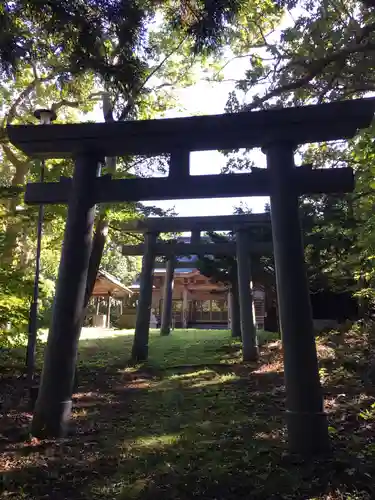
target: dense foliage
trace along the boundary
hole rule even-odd
[[[284,17],[277,30],[263,31],[263,43],[259,46],[248,46],[248,69],[237,83],[227,102],[227,111],[251,110],[319,103],[370,96],[375,87],[374,61],[375,25],[375,9],[371,2],[349,1],[323,1],[297,1],[294,8],[285,10]],[[312,291],[332,289],[338,291],[350,291],[370,304],[373,297],[374,273],[374,222],[373,207],[375,191],[374,176],[374,129],[372,125],[352,140],[325,144],[315,144],[298,149],[299,161],[312,163],[314,167],[329,167],[350,166],[354,169],[356,177],[355,192],[342,196],[325,196],[301,197],[301,214],[305,236],[308,240],[306,255]],[[226,171],[246,170],[254,167],[248,152],[227,152],[228,159]]]
[[[238,2],[239,9],[217,4],[214,8],[208,3],[145,0],[128,2],[123,0],[82,2],[77,0],[71,2],[27,0],[5,1],[0,7],[0,69],[2,80],[0,87],[0,195],[2,256],[1,265],[7,280],[20,273],[26,281],[33,278],[36,241],[37,208],[23,206],[22,191],[26,182],[38,180],[43,167],[39,161],[31,161],[12,147],[7,138],[6,125],[37,122],[33,114],[36,108],[50,107],[57,112],[59,123],[97,119],[101,115],[105,121],[150,118],[163,115],[166,110],[180,106],[175,90],[195,83],[203,72],[212,77],[221,68],[224,45],[220,44],[208,51],[197,38],[197,32],[207,41],[212,31],[212,21],[218,25],[217,36],[224,22],[229,22],[225,40],[239,41],[253,37],[249,23],[256,20],[267,28],[279,18],[282,12],[270,2],[261,7],[254,3],[254,8]],[[130,217],[164,213],[159,209],[137,203],[98,207],[92,258],[86,290],[88,296],[100,264],[126,283],[131,281],[139,266],[139,259],[121,257],[120,245],[133,237],[121,232],[121,222]],[[48,291],[48,297],[53,295],[66,215],[66,206],[50,206],[45,208],[41,283]],[[154,158],[127,157],[107,159],[103,171],[119,177],[134,176],[165,175],[168,167],[168,156]],[[3,300],[10,311],[17,302],[20,315],[8,319],[17,328],[26,325],[31,290],[15,286],[4,290]],[[46,161],[46,180],[56,180],[62,175],[72,175],[71,161]],[[47,316],[52,302],[49,297],[45,302]]]

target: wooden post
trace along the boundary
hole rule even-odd
[[[95,314],[98,315],[99,315],[100,307],[100,298],[98,297],[96,297],[96,309]]]
[[[168,335],[170,334],[172,319],[173,292],[174,280],[174,273],[175,259],[176,258],[172,257],[167,260],[164,288],[162,314],[160,335]]]
[[[289,447],[292,452],[307,454],[326,451],[329,447],[328,424],[323,408],[323,400],[319,376],[310,300],[304,258],[304,251],[299,217],[298,198],[291,178],[295,169],[293,145],[280,143],[268,146],[266,150],[267,158],[267,166],[271,175],[271,215],[278,301],[283,346],[286,393],[286,413]]]
[[[185,286],[183,289],[183,294],[182,313],[182,325],[184,329],[188,329],[188,317],[189,311],[188,294],[188,290]]]
[[[36,403],[32,425],[32,434],[38,437],[60,437],[66,435],[72,404],[71,398],[73,389],[78,344],[82,320],[86,282],[92,241],[92,232],[95,215],[94,196],[94,184],[98,171],[98,158],[88,154],[76,158],[73,178],[70,195],[65,233],[60,264],[52,319],[46,349],[40,388]]]
[[[111,312],[111,295],[112,294],[108,293],[107,302],[107,311],[106,326],[109,330],[110,328],[111,322],[110,318]]]
[[[228,319],[227,326],[228,324],[228,329],[231,329],[231,291],[229,290],[227,294],[227,301]]]
[[[146,246],[143,258],[140,282],[140,291],[137,310],[135,331],[132,352],[132,359],[135,361],[143,361],[147,360],[148,356],[149,328],[151,310],[153,279],[153,271],[155,259],[155,247],[157,239],[157,233],[145,233],[145,244]]]

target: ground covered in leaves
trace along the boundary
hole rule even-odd
[[[26,407],[24,383],[17,370],[20,361],[15,352],[1,368],[0,462],[2,498],[17,499],[143,499],[229,499],[247,498],[263,500],[284,499],[366,500],[375,498],[375,445],[374,441],[375,419],[371,332],[357,327],[346,333],[334,332],[318,338],[320,368],[333,445],[332,455],[306,464],[287,455],[285,442],[286,436],[282,415],[285,397],[283,381],[281,347],[279,341],[269,340],[261,347],[261,361],[256,365],[240,364],[240,343],[232,341],[227,331],[174,331],[170,337],[151,336],[149,364],[138,367],[127,367],[132,338],[128,332],[113,335],[107,331],[100,339],[82,339],[80,349],[80,388],[74,399],[74,433],[65,440],[38,441],[27,434],[31,416]]]

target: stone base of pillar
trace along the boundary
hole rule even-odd
[[[257,346],[251,346],[250,348],[248,347],[244,350],[243,348],[243,354],[242,359],[243,357],[243,362],[255,362],[258,360],[259,356],[259,351]]]
[[[48,413],[43,413],[39,411],[35,411],[30,434],[40,439],[44,439],[54,437],[62,438],[68,435],[70,427],[69,425],[72,407],[72,403],[71,399],[66,401],[58,402],[52,402],[48,407]]]
[[[308,456],[327,453],[330,448],[330,443],[327,431],[327,415],[323,412],[318,413],[296,412],[286,410],[285,414],[288,432],[288,446],[290,453]]]

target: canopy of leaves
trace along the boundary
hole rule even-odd
[[[13,2],[3,2],[0,8],[0,68],[2,72],[2,83],[0,87],[0,160],[1,210],[0,231],[3,243],[2,265],[9,271],[15,268],[23,272],[26,278],[31,278],[34,271],[36,224],[38,209],[34,207],[24,207],[22,203],[22,189],[26,182],[38,180],[42,169],[40,162],[27,159],[9,143],[6,131],[7,124],[37,123],[34,114],[35,109],[49,107],[58,112],[58,122],[81,121],[87,112],[92,112],[98,99],[103,99],[104,120],[153,118],[178,104],[174,94],[174,90],[196,82],[198,69],[215,67],[215,59],[197,55],[193,50],[194,41],[185,30],[172,24],[168,19],[176,5],[157,1],[77,1],[68,2],[52,1],[17,0]],[[109,220],[108,255],[104,258],[103,266],[127,283],[133,277],[139,259],[124,259],[118,248],[130,237],[121,233],[121,221],[144,214],[163,215],[162,210],[140,204],[122,204],[98,209],[98,220],[104,216]],[[50,206],[45,208],[43,230],[42,279],[55,281],[67,207]],[[140,158],[126,157],[117,159],[116,172],[111,172],[115,177],[146,176],[157,172],[165,175],[168,165],[168,156],[157,158]],[[46,161],[46,181],[58,180],[61,175],[71,175],[73,166],[70,161]],[[7,295],[13,296],[12,290]]]
[[[374,59],[375,37],[375,9],[371,2],[329,0],[324,2],[304,0],[297,2],[295,9],[285,8],[281,24],[275,29],[262,30],[262,42],[258,46],[249,43],[237,56],[248,58],[248,68],[229,96],[226,110],[233,112],[237,111],[320,103],[366,96],[375,89]],[[304,236],[309,239],[306,248],[306,257],[312,290],[331,289],[339,291],[364,291],[367,295],[374,282],[374,227],[373,215],[374,193],[374,130],[373,126],[352,140],[328,144],[310,145],[299,150],[300,162],[308,162],[317,167],[330,167],[351,166],[356,172],[356,192],[342,196],[317,196],[301,198],[301,216],[303,220]],[[227,171],[249,170],[255,167],[252,157],[242,151],[228,154]]]
[[[232,93],[228,102],[228,109],[253,109],[261,107],[295,105],[316,102],[322,102],[361,96],[374,89],[375,9],[370,9],[362,2],[357,1],[329,0],[325,2],[301,0],[296,9],[285,11],[282,24],[278,30],[263,31],[263,43],[258,47],[249,47],[249,68],[242,79],[237,82],[237,90]]]

